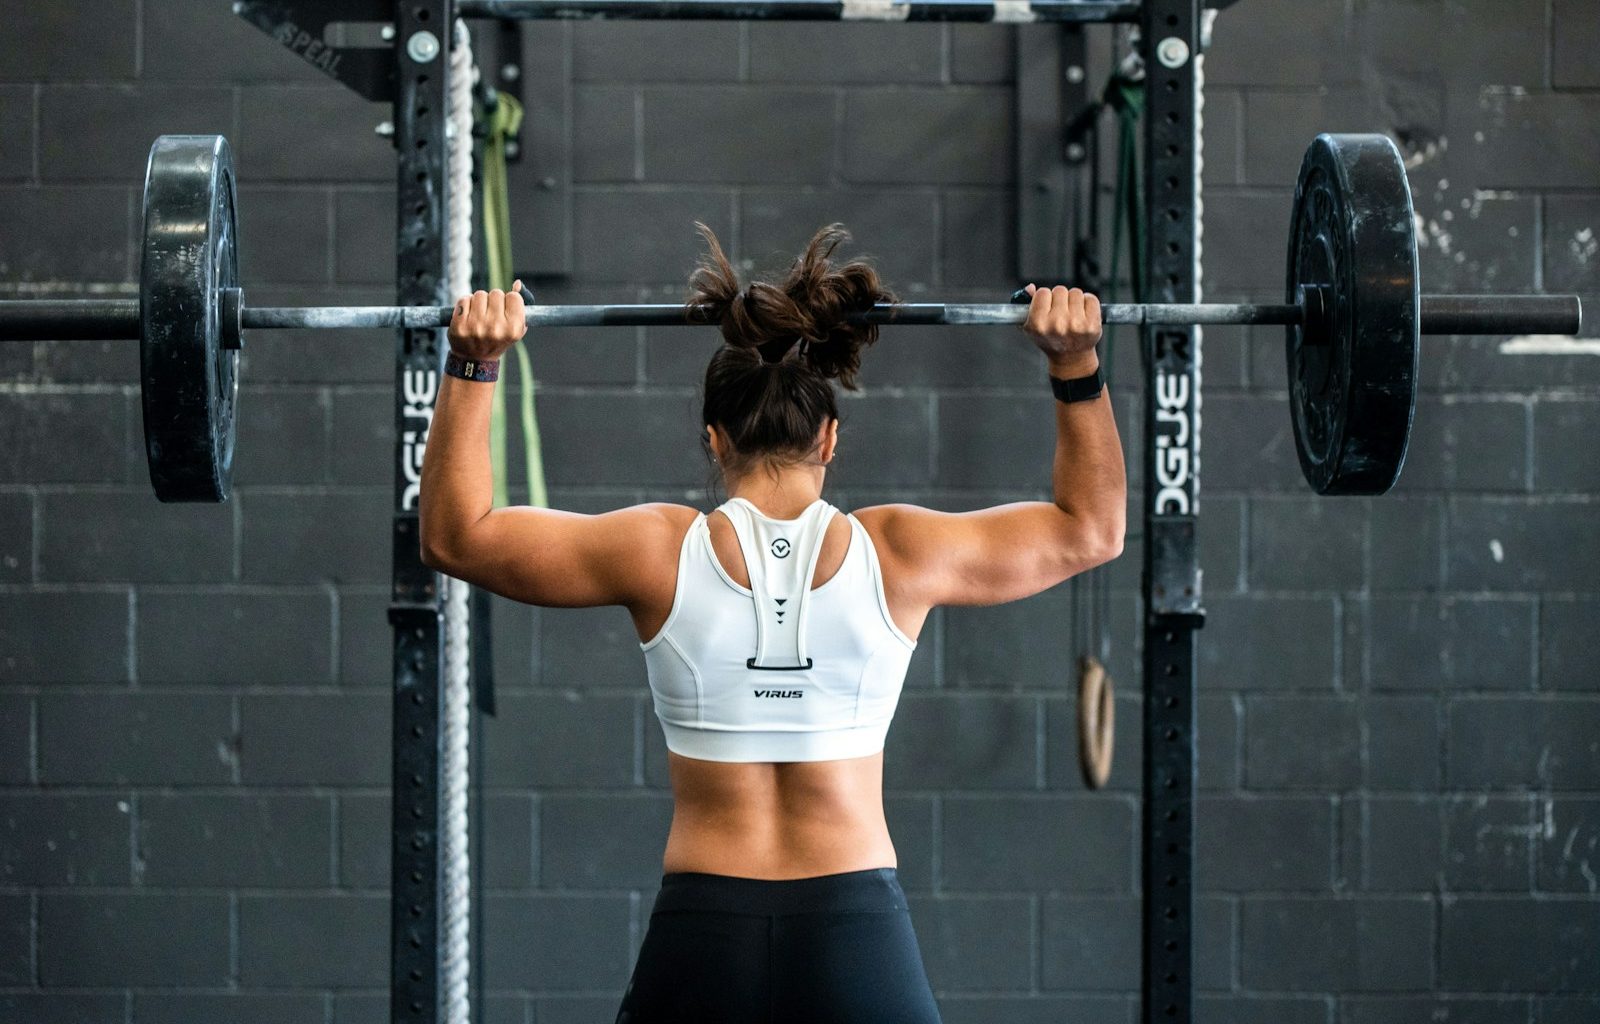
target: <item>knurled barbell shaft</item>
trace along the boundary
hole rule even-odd
[[[1424,334],[1577,334],[1582,327],[1581,303],[1577,296],[1507,296],[1430,295],[1422,297],[1421,328]],[[137,338],[140,321],[137,300],[0,300],[0,341]],[[242,307],[241,324],[246,329],[435,328],[449,325],[453,307],[338,306],[318,307]],[[1108,304],[1102,307],[1104,323],[1126,325],[1287,325],[1302,322],[1300,305],[1223,304]],[[527,306],[529,327],[642,326],[704,325],[706,319],[678,304]],[[859,316],[862,321],[902,325],[982,325],[1019,324],[1025,321],[1029,308],[1013,304],[911,304],[881,305]]]

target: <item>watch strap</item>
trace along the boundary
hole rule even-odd
[[[1094,373],[1083,377],[1068,379],[1062,379],[1051,376],[1049,380],[1052,391],[1057,400],[1064,403],[1073,403],[1092,400],[1100,396],[1105,386],[1105,381],[1102,369],[1097,367]]]

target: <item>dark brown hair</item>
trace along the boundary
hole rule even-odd
[[[737,276],[710,227],[695,223],[708,248],[691,278],[688,304],[705,306],[706,321],[719,324],[725,343],[713,356],[706,370],[702,422],[719,427],[732,445],[735,472],[756,458],[780,462],[801,460],[814,448],[819,430],[838,415],[833,382],[854,391],[863,348],[877,340],[877,325],[850,322],[849,315],[867,311],[876,303],[896,301],[871,265],[858,259],[836,266],[830,261],[836,247],[851,237],[840,223],[822,227],[780,280],[757,280],[741,290]]]

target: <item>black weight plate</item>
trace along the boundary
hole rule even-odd
[[[1306,479],[1319,494],[1377,495],[1388,491],[1397,479],[1406,455],[1415,404],[1420,321],[1415,228],[1411,194],[1400,152],[1385,135],[1319,135],[1305,155],[1296,192],[1288,249],[1288,301],[1300,301],[1300,286],[1324,288],[1325,321],[1307,328],[1288,327],[1286,345],[1292,418],[1300,461]]]
[[[230,495],[235,434],[238,353],[223,346],[218,290],[237,285],[233,168],[230,149],[222,135],[174,135],[158,137],[150,152],[144,194],[144,230],[140,277],[141,377],[146,448],[152,484],[159,501],[221,502]]]

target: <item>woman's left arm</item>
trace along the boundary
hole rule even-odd
[[[595,516],[529,507],[493,508],[493,485],[488,436],[494,383],[470,381],[446,374],[437,400],[422,467],[419,508],[422,561],[429,567],[476,586],[522,602],[546,606],[575,607],[615,604],[631,606],[650,593],[651,580],[643,579],[638,566],[652,564],[655,543],[671,551],[675,528],[681,540],[680,508],[669,505],[640,505]],[[477,361],[497,360],[525,333],[524,306],[519,294],[479,291],[457,303],[449,331],[452,352]]]

